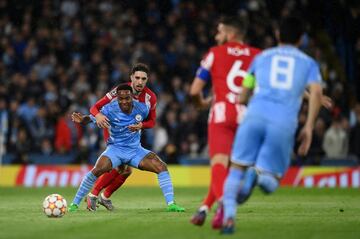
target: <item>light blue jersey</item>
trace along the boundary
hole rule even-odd
[[[294,136],[297,126],[297,117],[301,104],[303,94],[305,89],[309,84],[321,82],[321,77],[319,69],[316,63],[313,59],[294,47],[286,45],[269,49],[263,52],[255,58],[248,71],[255,76],[256,84],[254,94],[250,101],[246,115],[243,121],[237,131],[233,146],[232,159],[233,162],[241,165],[253,165],[261,171],[269,172],[280,177],[284,174],[288,167],[293,146]]]
[[[128,164],[137,168],[140,162],[150,151],[142,147],[140,143],[141,132],[139,131],[131,132],[128,128],[129,125],[135,124],[143,121],[147,116],[149,112],[149,108],[146,104],[134,101],[133,102],[133,108],[131,113],[127,114],[122,111],[117,100],[112,102],[104,106],[101,111],[109,120],[110,126],[110,136],[107,143],[108,145],[105,151],[99,156],[107,156],[111,160],[113,169],[114,168],[122,164]],[[95,118],[91,116],[91,120],[95,121]]]
[[[110,124],[110,136],[108,140],[108,145],[113,145],[122,147],[133,148],[137,148],[140,144],[141,131],[131,132],[128,128],[128,126],[134,124],[141,122],[146,118],[149,112],[149,109],[146,104],[133,101],[133,108],[131,113],[127,114],[122,111],[117,100],[116,100],[106,105],[101,109],[101,113],[106,116],[109,120]],[[95,117],[92,117],[93,122],[94,121]]]
[[[297,117],[301,104],[304,91],[307,86],[312,83],[321,83],[321,77],[318,65],[313,59],[294,47],[289,45],[284,45],[266,50],[257,56],[252,63],[249,69],[249,73],[254,74],[256,81],[256,86],[254,94],[249,103],[248,112],[249,115],[258,115],[277,123],[284,124],[291,128],[297,127]]]

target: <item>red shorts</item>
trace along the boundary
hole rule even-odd
[[[238,125],[242,117],[245,110],[245,106],[234,105],[224,104],[222,106],[220,101],[220,107],[215,104],[210,111],[208,127],[208,140],[209,154],[210,158],[217,154],[225,154],[230,156],[234,139]]]

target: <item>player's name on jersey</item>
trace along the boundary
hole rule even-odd
[[[239,49],[241,48],[233,47],[235,48],[231,47],[227,47],[227,54],[235,56],[239,56],[244,55],[249,56],[250,54],[250,50],[247,48]]]

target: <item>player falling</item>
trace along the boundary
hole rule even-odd
[[[130,166],[126,165],[122,165],[117,168],[115,168],[101,176],[96,182],[93,189],[86,198],[88,209],[96,211],[97,201],[110,211],[114,209],[112,202],[110,199],[111,195],[119,188],[120,188],[131,174],[132,170]],[[148,117],[143,122],[139,122],[129,127],[135,130],[147,129],[154,127],[156,119],[156,104],[157,100],[156,96],[146,85],[149,75],[149,69],[147,65],[142,63],[137,63],[131,68],[130,78],[131,82],[128,83],[132,88],[134,100],[144,103],[150,107],[150,111]],[[96,119],[97,124],[100,128],[104,128],[104,138],[106,142],[109,135],[108,126],[109,128],[109,119],[100,112],[101,108],[108,104],[117,98],[117,90],[114,88],[98,101],[97,101],[95,105],[91,107],[90,112]],[[99,193],[103,190],[103,193]]]
[[[237,130],[231,158],[231,168],[224,187],[224,213],[222,234],[233,234],[237,204],[243,204],[251,194],[254,186],[258,185],[265,193],[269,194],[275,191],[279,185],[280,180],[284,175],[288,168],[293,147],[295,133],[298,123],[297,117],[301,104],[302,96],[307,86],[310,90],[308,115],[306,122],[299,135],[301,143],[298,151],[298,155],[306,155],[311,143],[313,127],[322,101],[321,77],[319,68],[316,62],[298,49],[303,31],[301,19],[293,17],[288,17],[281,22],[277,36],[280,42],[278,47],[268,49],[257,56],[252,63],[247,76],[243,84],[244,88],[242,94],[241,100],[245,102],[251,95],[253,89],[255,94],[251,98],[245,118]],[[267,109],[271,109],[271,115]]]
[[[159,185],[162,191],[167,204],[167,211],[182,212],[186,210],[175,203],[173,185],[166,164],[154,153],[142,147],[140,143],[140,138],[141,132],[131,126],[140,122],[148,116],[149,111],[149,107],[145,104],[133,101],[132,91],[132,87],[126,84],[122,84],[117,87],[117,101],[113,101],[102,108],[101,113],[108,118],[110,127],[110,135],[106,149],[99,157],[94,167],[83,179],[71,205],[68,210],[71,212],[77,211],[80,203],[83,198],[93,186],[98,177],[118,166],[124,164],[143,170],[156,173],[158,176]],[[90,116],[84,116],[79,113],[74,113],[72,116],[74,121],[86,124],[91,120]],[[93,116],[92,120],[96,121]]]
[[[206,216],[209,210],[215,201],[220,201],[223,194],[223,185],[228,172],[230,154],[237,126],[241,119],[245,110],[245,106],[238,103],[237,100],[242,88],[242,82],[246,74],[248,67],[255,56],[261,50],[246,45],[243,41],[247,28],[243,19],[236,17],[225,17],[219,22],[215,38],[219,46],[212,47],[202,61],[191,87],[190,94],[194,99],[197,106],[201,108],[207,108],[211,105],[208,123],[208,141],[211,171],[211,179],[207,196],[204,200],[202,205],[191,219],[191,223],[200,226],[205,222]],[[219,229],[222,224],[222,204],[219,203],[217,212],[213,219],[212,223],[213,229]],[[203,97],[202,91],[206,84],[211,81],[212,86],[213,99]]]

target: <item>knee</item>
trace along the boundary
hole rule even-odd
[[[217,165],[215,164],[220,164],[227,168],[229,164],[229,156],[224,154],[218,154],[214,155],[211,159],[211,162],[210,162],[212,166]]]
[[[105,168],[99,167],[94,167],[92,170],[92,174],[93,172],[94,176],[99,177],[104,173],[107,172],[103,169]]]
[[[260,188],[264,193],[268,194],[272,193],[277,189],[279,185],[279,181],[274,175],[268,174],[260,173],[258,177],[258,181],[257,182]]]
[[[105,165],[100,166],[98,165],[94,165],[96,166],[92,169],[92,173],[97,177],[99,177],[106,172],[109,172],[112,168]]]

